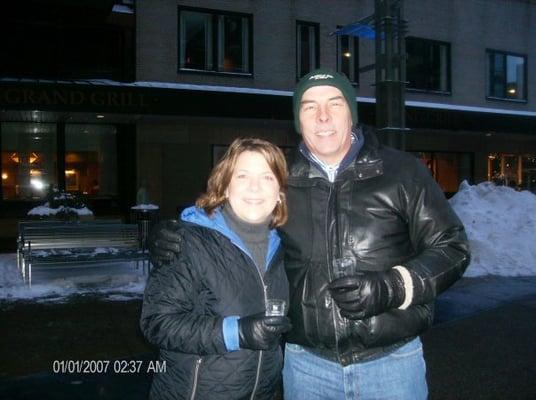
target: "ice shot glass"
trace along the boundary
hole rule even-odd
[[[286,312],[286,303],[284,300],[280,299],[268,299],[266,303],[266,307],[265,314],[267,316],[285,316]]]
[[[351,257],[344,257],[340,258],[333,259],[333,279],[337,279],[357,274],[357,267],[356,263],[355,258]]]

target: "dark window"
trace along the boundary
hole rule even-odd
[[[92,196],[112,196],[117,195],[117,158],[116,129],[114,125],[80,124],[67,124],[65,130],[65,185],[67,191],[78,192]]]
[[[460,184],[463,180],[472,181],[472,164],[473,162],[471,153],[426,152],[413,152],[429,169],[434,178],[445,194],[449,197],[456,193]]]
[[[358,84],[359,82],[359,39],[356,37],[345,35],[337,35],[337,68],[338,72],[345,74],[351,82]]]
[[[309,72],[319,67],[319,25],[316,23],[297,21],[296,45],[297,63],[297,67],[296,71],[298,80],[300,78]]]
[[[0,24],[0,34],[4,39],[0,45],[0,75],[12,77],[59,79],[108,79],[122,81],[134,80],[133,55],[134,49],[133,40],[134,34],[132,29],[108,25],[93,25],[86,23],[66,24],[29,21],[9,21],[5,23],[3,19]]]
[[[252,15],[231,13],[209,10],[180,7],[179,12],[179,69],[183,71],[189,70],[246,74],[252,74]]]
[[[511,54],[491,50],[487,50],[488,68],[488,83],[487,96],[493,98],[513,100],[519,100],[526,101],[526,75],[527,77],[526,56]]]
[[[450,44],[448,43],[418,38],[408,37],[406,40],[407,64],[407,88],[432,92],[439,92],[450,93],[451,89],[450,58]]]

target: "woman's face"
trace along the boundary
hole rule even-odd
[[[249,151],[245,151],[238,156],[234,170],[229,185],[226,190],[226,195],[231,207],[236,215],[245,222],[254,223],[259,223],[265,221],[272,213],[279,199],[280,186],[275,175],[269,166],[264,156],[257,152]]]

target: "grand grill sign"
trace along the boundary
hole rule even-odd
[[[111,88],[106,86],[98,87],[91,86],[82,88],[78,85],[59,87],[52,85],[48,87],[40,87],[36,85],[32,87],[0,85],[0,107],[7,109],[38,109],[61,110],[125,112],[141,112],[146,111],[150,104],[149,96],[137,88]]]

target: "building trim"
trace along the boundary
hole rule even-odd
[[[123,87],[144,88],[167,89],[214,92],[221,93],[252,94],[262,95],[291,97],[294,93],[291,91],[270,89],[262,89],[246,87],[240,87],[178,83],[150,81],[138,81],[130,83],[126,83],[109,80],[62,80],[26,79],[0,78],[0,83],[43,84],[79,85],[94,86]],[[406,100],[405,103],[407,107],[428,108],[442,110],[462,111],[510,115],[530,117],[536,117],[536,111],[527,111],[463,105],[431,102]],[[356,96],[356,100],[361,103],[368,103],[375,104],[375,98],[371,97]]]

